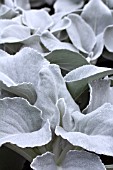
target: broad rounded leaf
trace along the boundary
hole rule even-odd
[[[27,97],[31,100],[32,99],[36,99],[36,94],[38,87],[38,82],[39,76],[38,74],[40,70],[43,66],[47,66],[49,63],[47,60],[34,50],[30,48],[24,48],[13,56],[7,54],[7,53],[4,53],[4,55],[5,56],[0,58],[0,69],[1,75],[0,79],[3,83],[1,83],[1,88],[3,88],[5,90],[16,93],[18,95],[22,93],[28,96],[30,97]],[[36,92],[34,91],[35,89],[36,91]],[[21,97],[23,96],[21,95],[20,95]],[[33,101],[31,102],[35,103]],[[11,88],[6,88],[9,87]],[[4,83],[4,85],[2,84]],[[25,93],[24,91],[25,89]],[[6,56],[5,55],[6,54]]]
[[[54,5],[55,13],[64,12],[66,13],[64,14],[67,14],[75,11],[83,6],[84,2],[83,0],[65,0],[67,1],[64,0],[60,1],[62,0],[57,0]]]
[[[45,31],[41,36],[40,38],[43,45],[50,51],[56,50],[59,49],[68,49],[68,50],[77,52],[78,51],[71,43],[63,42],[62,42],[56,38],[53,34],[48,31]]]
[[[71,20],[71,24],[70,27],[69,27],[66,29],[70,39],[71,39],[72,42],[75,47],[81,51],[86,53],[91,51],[93,48],[96,42],[95,36],[93,31],[91,27],[81,18],[82,17],[76,14],[70,14],[69,16],[68,14],[68,18]]]
[[[71,94],[75,99],[82,94],[87,87],[88,83],[92,82],[91,81],[99,79],[105,77],[105,76],[113,74],[113,70],[108,68],[93,66],[95,65],[86,65],[82,66],[74,70],[73,70],[70,72],[65,76],[65,80],[67,84],[67,86]]]
[[[50,30],[51,30],[51,33],[58,32],[64,30],[69,27],[71,23],[70,19],[69,19],[66,17],[63,18],[58,22],[54,25],[53,26]]]
[[[1,41],[1,43],[14,43],[22,41],[28,38],[29,36],[30,38],[30,29],[24,26],[20,25],[9,25],[11,26],[7,26],[2,32],[0,37]]]
[[[52,64],[47,67],[42,68],[39,73],[39,82],[37,88],[38,86],[37,95],[37,100],[35,104],[38,108],[42,110],[42,116],[45,121],[47,121],[47,119],[49,119],[51,124],[52,128],[55,128],[59,123],[60,119],[60,115],[59,110],[57,106],[57,103],[60,98],[64,98],[66,104],[68,108],[68,113],[70,114],[74,111],[79,110],[79,108],[77,104],[74,101],[71,96],[66,87],[66,85],[62,76],[59,67],[56,65]]]
[[[47,144],[51,139],[51,132],[49,122],[47,122],[43,127],[42,125],[43,121],[41,117],[41,111],[37,108],[32,106],[25,100],[21,98],[14,98],[12,99],[8,98],[4,98],[6,99],[0,100],[0,145],[2,145],[6,143],[11,143],[23,148],[28,147],[32,147],[41,146]]]
[[[22,22],[30,28],[32,29],[36,29],[38,33],[42,33],[42,32],[50,27],[53,23],[53,22],[50,16],[46,11],[42,10],[31,10],[27,11],[24,11],[22,18]]]
[[[62,164],[58,165],[55,163],[54,156],[52,153],[48,152],[44,154],[41,156],[37,156],[33,161],[31,164],[31,168],[33,168],[33,170],[51,170],[49,169],[56,170],[61,170],[59,169],[66,170],[76,170],[80,169],[85,170],[91,170],[92,168],[98,170],[105,170],[105,168],[98,156],[97,156],[94,154],[83,151],[71,151],[67,153],[65,159],[60,163]]]
[[[90,0],[85,6],[83,9],[82,13],[81,15],[84,20],[91,26],[95,33],[97,35],[103,32],[105,28],[109,25],[113,24],[112,14],[110,10],[102,1],[103,0]]]
[[[96,80],[90,83],[90,99],[89,104],[85,110],[86,113],[88,113],[95,110],[96,109],[102,105],[107,102],[107,103],[111,103],[113,106],[113,87],[110,87],[110,81],[105,79],[106,80]]]
[[[113,121],[113,105],[112,105],[108,103],[103,105],[102,106],[94,111],[89,113],[90,114],[85,115],[79,112],[75,112],[73,115],[73,118],[75,122],[76,127],[74,131],[70,132],[65,131],[63,128],[58,126],[55,131],[56,135],[60,135],[63,139],[67,139],[72,145],[81,147],[89,151],[97,153],[106,155],[113,156],[113,149],[112,151],[113,145],[113,135],[112,131]]]
[[[91,59],[91,61],[93,61],[99,58],[101,55],[103,51],[104,45],[103,33],[102,33],[96,36],[96,43],[92,51],[93,52],[93,56],[89,59]]]
[[[58,64],[60,67],[61,68],[65,70],[70,71],[74,69],[83,65],[84,65],[88,64],[87,60],[79,53],[70,51],[68,50],[56,50],[50,53],[46,56],[44,57],[50,61],[50,63]]]
[[[109,26],[105,29],[104,36],[104,43],[106,48],[109,52],[113,52],[113,37],[111,36],[113,33],[113,25],[110,26]]]
[[[0,19],[11,19],[11,18],[16,16],[17,14],[17,12],[7,6],[3,4],[0,4]]]

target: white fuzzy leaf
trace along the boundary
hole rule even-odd
[[[35,90],[37,91],[38,86],[38,82],[39,76],[38,74],[40,70],[43,66],[47,66],[49,63],[47,60],[34,50],[30,48],[24,48],[13,56],[11,56],[6,53],[3,53],[1,50],[0,66],[0,70],[1,74],[0,79],[1,80],[0,87],[3,89],[20,96],[23,97],[27,98],[32,104],[36,101],[36,95],[37,97]]]
[[[31,147],[40,146],[47,144],[51,139],[51,134],[49,122],[47,122],[43,127],[42,125],[43,121],[41,117],[41,111],[37,108],[32,106],[25,100],[21,98],[17,98],[9,99],[11,98],[6,98],[2,100],[0,100],[0,145],[7,143],[11,143],[23,148],[27,147]]]
[[[64,14],[67,14],[73,12],[82,7],[84,3],[83,0],[65,0],[67,1],[64,0],[60,1],[62,0],[57,0],[54,5],[55,13],[64,12],[66,13]]]
[[[97,156],[94,154],[83,151],[71,151],[67,153],[65,159],[61,163],[59,166],[55,163],[54,159],[54,155],[52,153],[48,152],[44,154],[41,156],[37,156],[33,161],[31,164],[31,168],[33,168],[33,170],[51,170],[49,169],[56,170],[80,170],[78,169],[85,170],[91,170],[92,168],[98,170],[105,170],[105,168],[98,156]]]
[[[113,24],[112,14],[110,10],[102,1],[103,0],[90,0],[85,6],[83,9],[82,13],[81,15],[84,20],[91,26],[95,33],[97,35],[103,32],[105,28],[109,25]]]
[[[53,22],[50,16],[46,11],[42,10],[30,10],[28,11],[24,11],[22,19],[23,23],[28,26],[28,27],[32,29],[36,29],[38,33],[42,33],[42,32],[50,27],[53,23]]]
[[[38,108],[42,110],[42,116],[45,121],[47,121],[47,119],[49,119],[53,128],[57,125],[59,124],[60,119],[59,115],[60,117],[59,111],[56,105],[59,98],[64,98],[66,104],[68,108],[68,113],[70,114],[74,111],[79,110],[78,106],[77,105],[74,101],[70,95],[70,94],[67,89],[63,78],[60,71],[59,67],[56,65],[52,64],[47,67],[42,68],[39,73],[39,82],[37,87],[38,87],[37,95],[38,97],[36,102],[35,105],[39,107]]]
[[[74,46],[81,51],[86,53],[91,51],[93,48],[96,42],[95,36],[93,31],[91,27],[78,15],[76,14],[71,14],[69,15],[68,16],[68,17],[71,21],[71,25],[66,29],[69,37],[71,40]]]
[[[95,110],[96,109],[102,105],[107,102],[107,103],[111,103],[113,106],[113,97],[112,99],[113,93],[113,87],[110,87],[110,81],[108,80],[97,80],[90,83],[90,99],[89,104],[86,110],[84,111],[87,113],[88,113]]]
[[[28,38],[29,36],[30,38],[30,29],[24,26],[20,25],[9,25],[11,26],[7,26],[2,32],[0,37],[1,41],[1,43],[16,43],[24,40]]]
[[[81,94],[83,93],[83,92],[86,88],[88,84],[89,83],[94,80],[96,80],[104,77],[108,75],[113,74],[113,70],[108,68],[93,66],[95,65],[86,65],[82,66],[74,70],[73,70],[70,72],[65,76],[65,80],[67,84],[69,90],[73,97],[76,98]]]
[[[41,36],[40,38],[43,45],[50,51],[51,51],[59,49],[65,49],[76,52],[78,51],[71,43],[63,42],[62,42],[56,38],[53,34],[48,31],[45,31]]]
[[[55,132],[56,134],[56,135],[60,136],[64,139],[67,139],[72,145],[81,147],[89,151],[97,153],[106,155],[113,156],[113,149],[112,151],[113,145],[113,135],[112,131],[113,121],[113,105],[112,105],[108,103],[101,106],[101,107],[90,113],[86,115],[81,114],[83,113],[76,112],[73,114],[73,118],[75,122],[76,127],[74,131],[70,132],[65,131],[62,127],[57,127]],[[81,116],[78,115],[80,114]]]
[[[113,33],[113,25],[109,26],[105,29],[104,34],[104,43],[106,48],[109,52],[113,52],[113,37],[111,36]]]

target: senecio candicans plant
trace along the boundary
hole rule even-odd
[[[30,165],[29,169],[38,170],[101,170],[110,169],[110,163],[113,164],[113,68],[113,0],[38,0],[1,0],[0,3],[0,170],[28,170],[23,162],[28,161]],[[103,155],[106,159],[111,158],[112,162],[104,162]]]

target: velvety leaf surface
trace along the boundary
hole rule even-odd
[[[53,51],[49,54],[46,56],[44,57],[50,61],[50,63],[58,64],[60,67],[61,68],[65,70],[70,71],[80,66],[88,64],[87,60],[79,53],[70,51],[68,50],[57,50]]]
[[[97,80],[90,83],[90,99],[89,104],[85,112],[89,113],[89,112],[93,111],[102,105],[107,102],[107,103],[111,103],[113,106],[113,97],[112,99],[113,93],[113,88],[111,87],[110,86],[110,81],[108,80]]]
[[[82,7],[84,3],[83,0],[68,0],[64,1],[66,0],[59,1],[61,0],[57,0],[54,5],[55,13],[61,12],[65,12],[65,14],[67,14],[73,12]]]
[[[108,68],[93,66],[95,65],[85,65],[83,66],[82,66],[74,70],[73,70],[70,72],[65,76],[65,80],[67,84],[67,86],[70,92],[75,99],[83,93],[87,86],[87,84],[94,80],[96,80],[104,77],[108,75],[113,74],[113,70]]]
[[[36,51],[30,48],[24,48],[13,56],[11,56],[6,53],[6,56],[2,57],[1,56],[0,65],[0,71],[2,75],[1,76],[1,80],[5,85],[10,87],[11,88],[6,89],[6,87],[5,86],[5,90],[11,90],[12,93],[14,89],[14,94],[18,88],[18,90],[21,89],[24,93],[24,88],[27,93],[25,94],[27,95],[32,98],[33,96],[36,92],[32,92],[35,90],[33,90],[34,88],[37,92],[38,76],[39,76],[38,74],[41,68],[44,66],[46,67],[49,63],[46,59],[45,59]],[[12,87],[10,86],[16,86],[18,87]],[[4,88],[2,84],[0,85]],[[23,92],[19,91],[21,95],[21,93]],[[30,93],[29,95],[28,95],[29,91]],[[34,96],[35,98],[36,96],[36,95]],[[35,99],[34,97],[33,101]],[[18,92],[17,90],[17,92],[16,95]],[[9,81],[9,85],[8,83]],[[20,85],[18,86],[16,85]],[[3,76],[4,75],[6,76]],[[27,83],[29,84],[26,84]],[[30,95],[31,94],[31,97]]]
[[[0,145],[7,143],[11,143],[23,148],[27,147],[31,147],[40,146],[47,144],[51,139],[51,134],[49,122],[42,126],[43,121],[41,117],[41,111],[37,108],[32,106],[25,100],[21,98],[17,98],[9,99],[11,98],[6,98],[2,100],[0,100]]]
[[[108,26],[105,30],[104,35],[104,43],[106,48],[109,52],[113,52],[113,42],[112,44],[113,40],[113,37],[111,36],[113,33],[113,25],[110,25],[112,26]]]
[[[17,12],[7,6],[3,4],[1,4],[0,7],[0,19],[11,19],[11,18],[16,16],[17,14]]]
[[[63,42],[62,42],[56,38],[53,34],[48,31],[45,31],[41,36],[40,38],[43,45],[50,51],[56,50],[59,49],[68,49],[68,50],[77,52],[78,50],[77,51],[76,47],[74,47],[71,43]]]
[[[103,51],[104,46],[103,33],[102,33],[96,36],[96,43],[92,51],[93,52],[93,56],[91,58],[92,62],[93,61],[99,58],[101,55]]]
[[[113,1],[111,0],[103,0],[103,1],[108,7],[112,9],[113,7]]]
[[[30,5],[29,0],[23,0],[25,1],[21,0],[13,0],[15,1],[11,0],[5,0],[5,4],[11,8],[20,8],[21,10],[21,8],[26,10],[30,9]]]
[[[39,79],[37,95],[38,97],[36,102],[35,105],[39,107],[38,108],[42,110],[42,116],[45,121],[47,121],[47,119],[49,119],[51,123],[52,127],[54,127],[59,124],[60,119],[60,115],[59,110],[56,105],[59,98],[64,98],[66,104],[68,108],[68,113],[70,114],[74,111],[79,110],[79,108],[72,98],[66,87],[64,80],[62,76],[59,67],[56,65],[52,64],[47,67],[42,68],[39,73]]]
[[[76,14],[71,14],[67,16],[69,17],[68,18],[71,20],[71,24],[70,27],[69,27],[66,29],[70,39],[71,39],[72,42],[75,47],[81,51],[86,53],[91,51],[93,48],[96,42],[95,36],[93,31],[91,27],[78,15]]]
[[[29,11],[24,11],[22,19],[23,23],[28,26],[28,27],[32,29],[36,29],[38,33],[42,33],[43,31],[47,29],[51,26],[53,22],[50,16],[46,11],[42,10],[27,10]]]
[[[81,15],[84,20],[91,26],[95,33],[97,35],[103,32],[105,28],[109,25],[113,24],[112,14],[110,10],[102,1],[103,0],[90,0],[85,6],[83,9],[82,13]]]
[[[75,122],[75,130],[71,131],[73,132],[68,132],[63,129],[63,128],[58,126],[55,131],[58,136],[60,135],[63,139],[67,139],[72,145],[81,147],[89,151],[96,152],[94,153],[102,154],[106,155],[113,156],[113,149],[112,151],[113,145],[112,141],[113,139],[112,131],[113,121],[113,105],[112,105],[108,103],[103,105],[99,108],[94,111],[89,113],[90,114],[84,115],[80,112],[76,112],[73,114],[73,118]]]
[[[60,20],[58,21],[60,22],[58,22],[54,25],[53,26],[51,29],[51,33],[52,33],[64,30],[69,27],[71,23],[70,19],[69,19],[66,17],[65,17]]]
[[[92,170],[92,168],[98,170],[105,170],[105,168],[103,164],[101,162],[99,158],[99,157],[94,154],[83,151],[71,151],[67,153],[65,158],[64,160],[59,166],[57,165],[56,164],[54,160],[54,155],[52,153],[48,152],[44,154],[41,156],[37,156],[33,161],[31,164],[31,166],[33,169],[34,170],[51,170],[49,169],[56,170],[80,170],[78,169],[87,170],[85,169],[90,170]]]
[[[22,41],[28,38],[29,36],[30,38],[30,29],[24,26],[20,25],[12,25],[8,26],[2,31],[0,39],[1,39],[1,43],[14,43]]]

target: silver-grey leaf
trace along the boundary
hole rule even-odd
[[[54,156],[52,153],[48,152],[40,156],[37,156],[33,161],[31,164],[31,168],[33,168],[33,170],[51,170],[49,169],[56,170],[87,170],[92,170],[92,168],[98,170],[105,170],[105,168],[98,156],[92,153],[90,153],[83,151],[71,151],[67,153],[65,158],[64,159],[61,163],[62,164],[58,165],[55,163]]]
[[[41,117],[41,111],[37,108],[33,106],[32,106],[25,100],[21,98],[12,98],[14,99],[8,98],[4,98],[6,99],[0,100],[0,145],[2,145],[6,143],[10,143],[15,144],[20,147],[23,148],[28,147],[32,147],[41,146],[47,144],[51,139],[51,132],[49,122],[45,122],[47,123],[43,125],[43,121]]]
[[[113,105],[106,103],[94,111],[89,113],[90,114],[84,115],[79,112],[75,112],[73,116],[74,121],[76,126],[75,131],[69,132],[65,131],[62,127],[58,126],[55,131],[56,135],[60,136],[64,139],[67,139],[72,145],[81,147],[89,151],[97,153],[106,155],[113,156],[113,149],[112,151],[113,145],[113,135],[112,131],[113,121]],[[80,117],[79,114],[81,114],[81,118],[78,117]]]
[[[81,51],[87,53],[87,52],[91,52],[96,42],[95,36],[93,31],[91,27],[81,18],[82,17],[76,14],[71,14],[69,15],[68,16],[68,17],[71,21],[71,25],[66,29],[69,37],[71,40],[74,46]]]
[[[29,38],[31,34],[30,33],[30,29],[24,26],[17,24],[19,25],[11,25],[6,27],[2,32],[0,38],[1,43],[16,43],[24,40],[28,38],[28,36]]]
[[[59,49],[65,49],[76,52],[79,51],[75,48],[77,47],[74,47],[71,43],[63,42],[62,42],[55,37],[51,32],[47,31],[46,31],[43,33],[42,34],[40,38],[41,41],[44,46],[50,51],[51,51]]]
[[[36,29],[38,33],[39,34],[40,34],[45,30],[49,28],[53,23],[52,19],[48,13],[44,10],[27,10],[29,11],[24,11],[22,18],[22,22],[30,28],[32,29]]]
[[[71,115],[72,112],[78,110],[79,110],[79,108],[77,104],[74,101],[71,96],[66,87],[66,85],[63,78],[61,74],[61,72],[58,66],[53,64],[52,64],[47,67],[42,68],[39,73],[39,82],[37,88],[38,86],[37,95],[38,97],[36,102],[35,104],[38,108],[42,110],[42,116],[45,121],[47,121],[47,119],[49,119],[52,127],[55,128],[55,126],[59,124],[60,119],[60,115],[59,110],[57,106],[58,99],[63,98],[64,98],[66,104],[68,108],[68,113]]]
[[[73,70],[66,75],[65,78],[64,78],[67,84],[67,86],[71,94],[75,99],[82,94],[87,87],[88,83],[92,82],[91,81],[99,79],[111,74],[113,74],[113,70],[109,68],[99,67],[92,65],[85,65],[83,66],[82,66],[74,70]]]
[[[109,25],[113,24],[112,14],[109,8],[104,4],[102,0],[90,0],[84,7],[81,15],[84,20],[91,26],[96,35],[97,35],[103,32],[105,28]]]
[[[107,103],[111,103],[113,106],[113,88],[111,87],[110,86],[110,81],[105,79],[104,80],[102,79],[100,80],[96,80],[90,83],[90,99],[89,104],[85,111],[87,113],[88,113],[95,110],[96,109],[102,105],[107,102]]]
[[[61,0],[57,0],[54,5],[55,13],[64,12],[66,13],[64,14],[67,14],[75,11],[83,6],[84,2],[83,0],[68,0],[64,1],[66,0],[59,1]]]
[[[34,104],[37,98],[36,95],[37,97],[36,91],[37,93],[39,76],[38,74],[40,70],[43,66],[46,66],[50,63],[40,55],[37,51],[30,48],[25,48],[21,50],[13,56],[9,55],[6,53],[1,51],[0,70],[1,75],[0,79],[1,83],[0,84],[0,88],[1,88],[12,93],[13,94],[26,98],[30,101],[30,103]]]
[[[111,25],[107,27],[104,32],[104,43],[106,48],[109,52],[113,52],[113,42],[112,44],[113,40],[113,39],[111,35],[113,34],[113,25]]]

